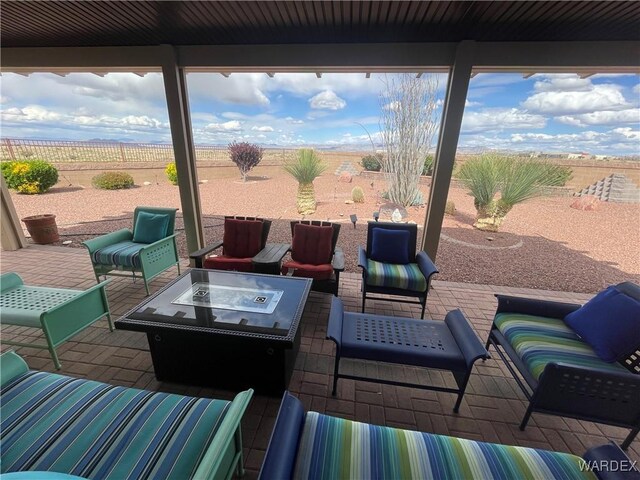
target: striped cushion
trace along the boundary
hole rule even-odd
[[[1,473],[26,470],[59,472],[93,479],[165,478],[186,479],[193,475],[227,410],[229,402],[219,400],[201,399],[115,386],[43,372],[28,372],[0,389],[2,416],[0,431]]]
[[[580,471],[580,458],[573,455],[542,450],[480,442],[458,438],[378,426],[331,417],[310,411],[306,417],[294,473],[294,479],[484,479],[577,479],[596,478],[592,473]]]
[[[95,251],[92,255],[93,264],[106,265],[111,265],[123,267],[130,267],[141,268],[139,253],[140,249],[146,246],[147,244],[136,243],[129,241],[124,241],[103,248]]]
[[[421,272],[417,264],[413,263],[407,264],[391,264],[379,262],[369,259],[367,268],[368,272],[367,281],[367,285],[383,287],[389,287],[419,292],[425,292],[427,289],[427,282],[424,276]]]
[[[576,334],[560,319],[551,318],[512,313],[500,313],[495,316],[494,323],[523,361],[534,378],[538,380],[547,363],[554,362],[572,365],[580,367],[595,368],[609,371],[628,372],[623,366],[617,363],[607,363],[600,359],[595,353],[593,349]]]

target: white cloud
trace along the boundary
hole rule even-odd
[[[0,96],[0,104],[5,104],[9,102],[10,100],[10,98],[6,96]]]
[[[384,110],[391,111],[396,111],[400,109],[401,105],[402,104],[398,101],[393,101],[382,106],[383,111]],[[438,99],[440,100],[438,101],[442,103],[442,99]]]
[[[333,110],[338,110],[343,109],[346,105],[346,101],[336,95],[332,90],[326,90],[321,92],[309,99],[309,104],[312,109]]]
[[[621,87],[617,85],[603,84],[605,85],[592,85],[591,90],[546,90],[536,93],[525,100],[522,104],[523,107],[533,112],[551,115],[566,115],[588,113],[603,110],[618,110],[627,108],[628,104],[624,97],[620,91]]]
[[[1,111],[2,119],[4,121],[8,121],[29,123],[36,122],[59,121],[62,117],[59,113],[45,109],[46,108],[36,105],[32,105],[21,108],[12,108]]]
[[[225,131],[238,131],[242,130],[241,122],[236,120],[232,120],[227,122],[221,123],[211,123],[205,126],[205,130],[214,132]]]
[[[591,91],[593,87],[590,79],[582,79],[573,74],[560,74],[556,75],[547,75],[541,76],[545,79],[534,82],[534,90],[537,92],[547,92],[570,91]]]
[[[583,114],[562,116],[556,117],[557,121],[570,125],[581,127],[591,126],[606,125],[635,124],[640,123],[640,107],[631,109],[616,111],[599,111]]]
[[[274,131],[273,127],[269,126],[254,126],[250,129],[254,131],[265,132],[272,132]]]
[[[480,111],[467,111],[464,115],[462,125],[462,129],[463,133],[521,128],[543,128],[546,124],[546,119],[540,115],[531,114],[515,108],[508,109],[498,108],[488,108]]]
[[[634,86],[632,90],[633,92],[634,93],[640,95],[640,83]]]

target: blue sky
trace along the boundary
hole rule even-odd
[[[597,75],[583,79],[573,74],[552,75],[538,74],[526,79],[518,74],[479,74],[471,80],[459,149],[477,151],[488,149],[557,152],[586,152],[603,155],[640,155],[640,75]],[[368,133],[375,139],[379,139],[380,93],[384,87],[383,74],[373,74],[368,80],[364,74],[324,74],[319,80],[314,73],[276,74],[273,79],[263,73],[249,74],[233,73],[228,79],[216,73],[189,73],[188,82],[194,137],[197,143],[225,145],[233,140],[288,147],[304,145],[362,150],[370,148]],[[5,72],[0,79],[1,133],[3,137],[76,140],[111,139],[125,141],[170,142],[170,134],[161,74],[150,73],[143,77],[126,73],[110,73],[103,77],[81,72],[64,77],[41,73],[25,77]],[[441,105],[447,76],[439,74],[438,100]]]

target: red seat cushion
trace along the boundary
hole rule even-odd
[[[224,270],[230,270],[244,272],[251,272],[254,270],[252,262],[252,257],[241,258],[231,257],[224,255],[220,256],[208,257],[204,260],[204,268]]]
[[[241,258],[252,257],[256,255],[260,252],[262,245],[262,238],[263,222],[258,220],[245,220],[226,218],[224,226],[223,247],[223,252],[224,256]]]
[[[284,262],[282,268],[282,272],[285,276],[290,268],[295,269],[293,276],[311,278],[317,280],[327,280],[331,278],[333,270],[332,264],[323,264],[319,265],[305,264],[294,261]]]
[[[295,224],[292,245],[292,257],[293,261],[303,264],[319,265],[331,263],[332,254],[332,244],[333,230],[332,226],[321,226],[301,224]]]

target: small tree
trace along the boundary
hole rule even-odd
[[[383,170],[387,177],[389,198],[392,202],[405,206],[412,205],[418,192],[419,180],[425,166],[425,162],[436,128],[435,112],[436,108],[436,96],[438,84],[436,77],[429,75],[418,78],[413,74],[406,73],[385,78],[383,91],[380,96],[381,108],[380,130],[386,153],[383,164]]]
[[[483,154],[464,163],[457,174],[460,179],[469,190],[474,199],[474,205],[477,211],[477,215],[474,227],[487,231],[498,231],[502,222],[511,209],[517,204],[544,193],[543,186],[553,184],[560,173],[548,167],[546,163],[530,160],[521,160],[511,157],[506,157],[493,154]]]
[[[243,181],[246,181],[249,171],[260,163],[263,153],[263,149],[257,145],[246,142],[237,143],[235,141],[228,145],[228,150],[232,161],[236,164],[240,171]]]
[[[315,178],[324,172],[326,168],[314,150],[310,149],[300,149],[297,153],[297,160],[287,163],[283,166],[284,170],[295,178],[299,183],[296,201],[298,213],[306,215],[316,212],[316,205],[315,192],[313,182]]]

